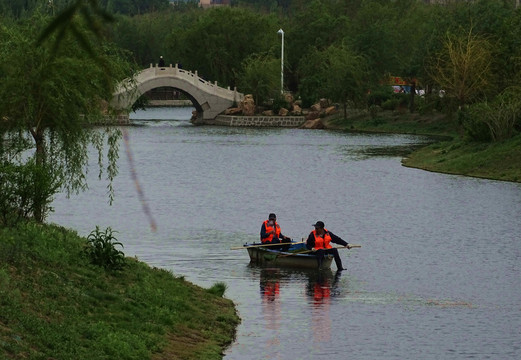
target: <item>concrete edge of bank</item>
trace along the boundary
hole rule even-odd
[[[199,119],[190,121],[195,125],[211,125],[235,127],[276,127],[299,128],[306,122],[305,116],[244,116],[220,115],[213,119]],[[103,121],[101,121],[96,125],[130,125],[131,122],[128,114],[122,114],[115,116],[106,116]]]
[[[304,116],[251,116],[218,115],[216,118],[211,120],[205,119],[194,122],[195,125],[215,125],[235,127],[288,127],[297,128],[302,126],[306,120]]]

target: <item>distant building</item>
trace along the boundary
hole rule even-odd
[[[217,6],[230,6],[230,4],[231,0],[199,0],[199,7],[203,8],[204,9]]]

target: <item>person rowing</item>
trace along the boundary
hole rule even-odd
[[[346,270],[343,266],[337,249],[332,247],[330,244],[332,242],[344,246],[349,249],[352,247],[344,240],[326,229],[323,221],[318,221],[312,225],[316,228],[309,235],[305,246],[316,254],[318,263],[318,267],[320,270],[323,259],[326,254],[333,254],[338,271]]]
[[[280,227],[276,220],[276,214],[270,213],[267,220],[265,220],[262,224],[260,232],[260,239],[263,244],[276,244],[284,242],[291,242],[291,238],[288,237],[282,234]],[[286,244],[287,245],[275,246],[269,248],[272,249],[286,251],[288,250],[290,245]]]

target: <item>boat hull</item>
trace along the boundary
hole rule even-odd
[[[250,259],[250,262],[260,265],[266,266],[299,268],[314,269],[318,269],[318,262],[316,256],[311,254],[297,254],[289,252],[284,252],[258,247],[250,247],[247,248]],[[321,269],[330,269],[333,258],[333,255],[327,255],[323,259]]]

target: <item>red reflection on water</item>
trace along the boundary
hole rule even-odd
[[[280,332],[281,310],[281,306],[279,297],[280,293],[280,278],[277,270],[261,270],[260,277],[260,292],[262,299],[263,314],[266,325],[266,330],[268,334],[266,341],[266,359],[280,359]]]
[[[330,311],[331,301],[331,297],[332,297],[341,273],[338,271],[334,277],[331,271],[319,271],[314,276],[310,276],[307,286],[306,291],[312,306],[312,322],[314,343],[317,344],[331,341],[331,333],[332,323]]]

